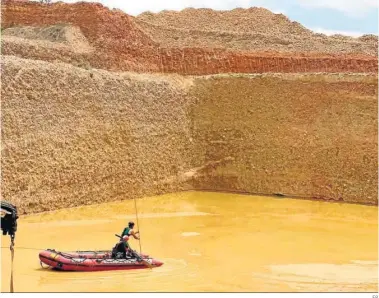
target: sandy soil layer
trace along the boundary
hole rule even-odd
[[[189,168],[192,163],[189,112],[191,101],[185,94],[185,80],[149,75],[118,74],[97,70],[88,71],[66,64],[54,64],[46,62],[27,60],[14,57],[2,56],[2,197],[6,200],[13,202],[24,212],[51,210],[57,208],[105,201],[190,188],[184,179],[182,183],[167,183],[163,185],[159,182]]]
[[[120,74],[99,70],[86,70],[66,64],[36,61],[4,56],[2,63],[3,74],[2,79],[2,194],[5,199],[17,204],[23,212],[50,210],[58,208],[185,189],[204,189],[240,191],[255,193],[280,193],[318,197],[350,202],[377,203],[376,179],[377,175],[377,87],[376,78],[364,75],[337,76],[327,75],[225,76],[188,78],[176,76]]]
[[[197,176],[194,185],[195,189],[228,190],[268,194],[280,193],[290,195],[365,203],[377,204],[377,97],[377,77],[362,75],[336,75],[320,74],[312,75],[214,76],[196,79],[191,92],[198,102],[193,111],[194,138],[199,162],[228,159],[225,163],[215,168],[210,168]]]

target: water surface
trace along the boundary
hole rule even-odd
[[[38,257],[39,249],[53,248],[60,251],[112,249],[117,239],[113,234],[120,233],[129,220],[136,220],[133,200],[81,207],[21,217],[18,226],[14,271],[15,292],[122,292],[141,291],[145,292],[170,291],[198,292],[207,291],[262,291],[348,291],[378,291],[378,218],[377,207],[301,200],[206,192],[184,192],[141,199],[137,200],[142,250],[165,263],[162,267],[149,270],[94,272],[87,273],[57,272],[41,269]],[[2,292],[9,292],[10,266],[10,254],[8,248],[1,248]],[[9,237],[2,236],[2,247],[9,246]],[[130,241],[132,248],[139,250],[139,242],[134,239]]]

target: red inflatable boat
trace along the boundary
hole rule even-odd
[[[53,269],[65,271],[98,271],[119,270],[142,269],[162,266],[163,262],[151,258],[147,255],[141,254],[142,261],[138,261],[135,257],[128,257],[125,259],[116,258],[111,258],[111,251],[87,251],[65,252],[61,252],[49,249],[39,252],[39,257],[42,267],[42,263],[52,268]]]

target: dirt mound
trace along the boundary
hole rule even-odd
[[[1,25],[2,29],[19,26],[47,27],[59,24],[63,24],[78,27],[91,44],[91,45],[100,49],[104,49],[117,51],[122,46],[128,48],[140,46],[146,49],[155,45],[151,39],[135,25],[130,16],[124,13],[116,11],[112,11],[100,4],[82,2],[70,4],[60,2],[48,5],[45,5],[33,2],[21,2],[19,3],[9,3],[1,6],[2,14]],[[115,39],[117,39],[117,46],[115,46]]]
[[[378,36],[371,34],[365,34],[358,38],[358,40],[366,42],[375,43],[377,44],[378,42]]]
[[[178,29],[161,27],[137,20],[139,27],[145,32],[155,41],[163,47],[169,47],[186,48],[190,47],[197,48],[211,48],[226,49],[236,51],[263,52],[271,51],[282,54],[291,53],[296,55],[309,53],[340,54],[363,54],[372,56],[376,55],[378,47],[377,41],[373,37],[358,39],[354,39],[344,36],[329,36],[318,34],[304,36],[287,34],[282,36],[259,33],[222,32],[212,31],[206,31],[183,29]],[[304,42],[305,38],[307,42]]]
[[[266,9],[254,7],[247,9],[238,8],[228,11],[217,11],[210,9],[199,9],[189,8],[178,12],[166,10],[156,14],[148,12],[138,15],[137,19],[159,26],[168,28],[192,30],[223,32],[246,33],[260,33],[274,35],[283,35],[287,34],[304,35],[310,35],[312,32],[296,22],[291,22],[287,17],[282,14],[275,14]]]
[[[156,43],[152,41],[150,37],[140,30],[127,14],[116,11],[112,11],[100,4],[88,3],[83,2],[70,4],[60,2],[48,5],[44,5],[33,2],[9,3],[1,7],[2,13],[1,26],[3,30],[8,28],[29,26],[38,27],[50,27],[59,24],[64,24],[72,27],[79,28],[91,47],[96,50],[91,56],[78,59],[67,52],[68,56],[54,55],[51,59],[51,52],[38,46],[31,46],[29,41],[25,47],[21,47],[19,41],[15,49],[12,44],[8,46],[9,51],[5,52],[2,47],[2,54],[14,55],[22,51],[21,57],[50,61],[57,60],[66,62],[72,60],[77,61],[83,59],[85,64],[90,67],[114,70],[131,70],[135,71],[158,70],[156,65],[158,60],[157,55]],[[70,35],[77,42],[79,38],[76,33],[69,30],[66,34]]]
[[[23,27],[14,27],[5,29],[2,31],[2,35],[7,35],[25,38],[28,39],[47,40],[53,42],[63,42],[67,41],[66,36],[66,25],[53,25],[55,26],[43,27],[33,27],[29,26]]]
[[[34,27],[30,26],[20,27],[15,27],[4,29],[1,34],[6,37],[11,36],[31,40],[52,42],[56,43],[60,43],[66,45],[76,52],[89,52],[93,50],[93,49],[88,41],[81,31],[79,27],[75,26],[57,24],[52,26],[42,27]]]
[[[298,23],[292,21],[282,14],[275,14],[266,9],[254,7],[247,9],[234,9],[230,11],[216,11],[209,9],[185,9],[179,12],[175,11],[164,11],[156,14],[148,12],[140,14],[135,20],[141,29],[162,46],[184,48],[188,47],[211,48],[222,48],[247,51],[270,51],[298,53],[365,54],[376,56],[378,48],[377,37],[367,35],[357,38],[339,35],[335,35],[330,37],[323,34],[317,34]]]

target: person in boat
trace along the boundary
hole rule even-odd
[[[121,258],[125,259],[128,257],[126,256],[134,257],[139,261],[141,261],[142,260],[140,256],[133,250],[131,248],[128,242],[129,238],[130,237],[126,235],[125,234],[115,246],[112,251],[112,258]]]
[[[138,232],[140,231],[134,232],[133,228],[134,230],[134,224],[135,226],[134,222],[129,222],[128,224],[128,228],[127,226],[123,231],[121,235],[121,237],[126,236],[124,235],[129,236],[127,237],[133,236],[133,238],[138,240],[140,239],[139,236],[136,235],[140,233]]]
[[[112,257],[115,258],[121,254],[122,254],[122,258],[126,258],[127,255],[129,250],[131,249],[129,243],[128,244],[129,237],[126,235],[125,234],[115,246],[112,251]]]

